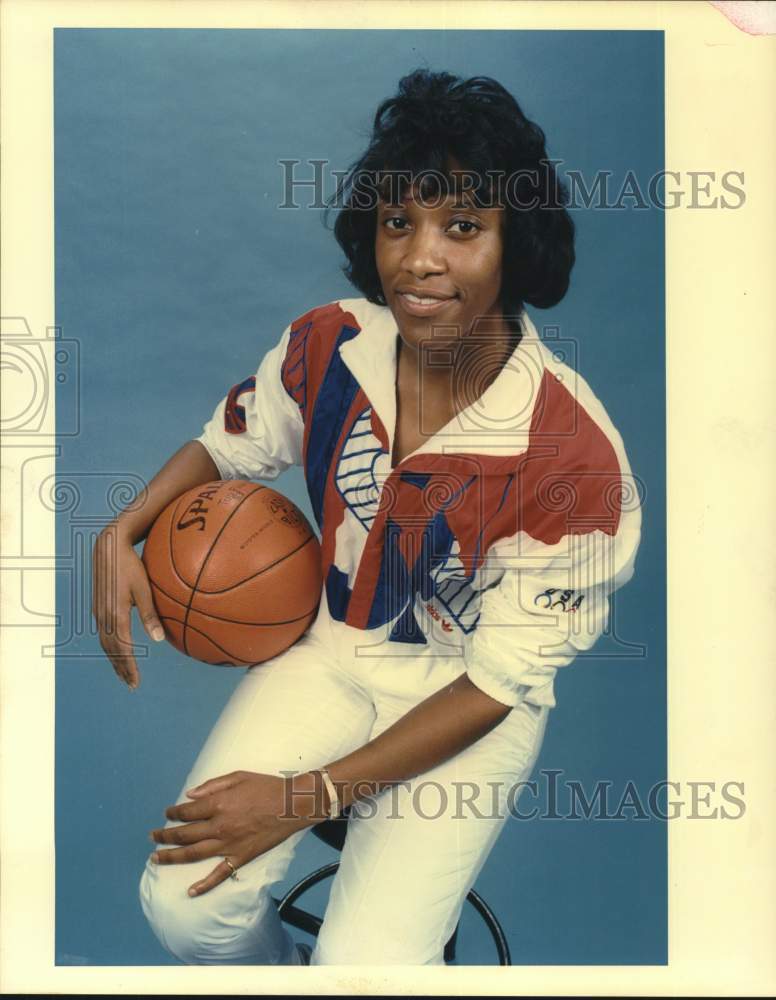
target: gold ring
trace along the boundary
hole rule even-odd
[[[228,857],[224,857],[225,862],[231,870],[231,873],[229,877],[233,879],[238,880],[237,871],[235,867],[232,863]]]

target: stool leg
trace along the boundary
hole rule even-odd
[[[282,899],[273,898],[279,914],[283,921],[316,937],[323,922],[321,918],[294,905],[297,899],[305,892],[323,880],[335,874],[339,866],[339,861],[327,864],[304,877],[293,886]]]
[[[479,913],[489,930],[498,951],[500,965],[511,965],[511,957],[508,945],[502,928],[494,913],[476,891],[471,889],[466,899]]]
[[[284,921],[316,937],[322,924],[322,919],[294,905],[295,901],[308,889],[336,872],[340,862],[332,862],[320,868],[303,878],[291,888],[281,900],[274,898],[279,914]],[[511,965],[511,958],[508,945],[502,928],[494,913],[474,889],[467,894],[467,900],[481,916],[492,937],[497,949],[500,965]],[[445,963],[453,962],[456,956],[457,940],[460,924],[460,920],[445,946],[443,954]]]
[[[279,910],[279,914],[284,922],[315,937],[318,935],[322,922],[321,918],[292,904],[287,904],[280,908],[281,901],[273,896],[273,901]]]

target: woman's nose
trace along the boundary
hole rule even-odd
[[[436,234],[427,230],[418,230],[413,236],[405,254],[404,265],[406,269],[414,275],[420,278],[430,274],[444,273],[446,269],[446,264],[440,240]]]

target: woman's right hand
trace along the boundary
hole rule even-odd
[[[115,521],[105,527],[96,540],[92,555],[92,613],[98,629],[100,644],[113,665],[116,674],[133,690],[140,684],[140,676],[132,650],[131,625],[131,606],[136,606],[145,629],[150,638],[156,641],[164,640],[164,632],[154,605],[150,585],[144,565],[129,539]]]

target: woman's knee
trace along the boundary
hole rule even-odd
[[[185,964],[219,964],[238,961],[247,949],[255,948],[262,938],[257,931],[264,917],[275,916],[268,912],[274,905],[269,887],[269,879],[258,884],[254,876],[249,886],[239,887],[239,883],[228,880],[200,896],[190,897],[187,891],[189,886],[204,874],[192,872],[192,865],[158,866],[148,862],[140,880],[139,893],[143,912],[157,938],[166,950]]]
[[[179,876],[184,869],[161,869],[148,863],[141,877],[139,891],[142,909],[147,920],[159,941],[168,952],[186,964],[199,964],[209,949],[210,927],[212,920],[213,899],[207,894],[200,897],[188,897],[187,888],[195,879],[187,872],[188,878],[183,882]]]

